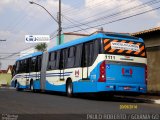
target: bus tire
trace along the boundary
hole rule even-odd
[[[33,80],[31,80],[30,85],[30,90],[33,92],[38,92],[36,91],[38,90],[34,89]]]
[[[15,80],[14,84],[14,88],[16,88],[17,84],[17,80]]]
[[[34,92],[33,81],[32,79],[30,82],[30,89],[33,93]]]
[[[66,85],[66,92],[68,97],[73,97],[73,84],[71,80],[69,80]]]
[[[19,85],[17,81],[16,80],[15,87],[17,91],[21,91],[23,89],[19,88]]]

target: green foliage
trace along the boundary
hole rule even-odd
[[[41,44],[37,44],[35,47],[36,50],[41,51],[46,51],[47,49],[47,44],[45,43],[39,43]]]

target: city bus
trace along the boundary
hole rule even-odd
[[[120,92],[127,93],[136,93],[140,94],[142,93],[146,93],[147,89],[147,58],[144,41],[140,38],[134,37],[127,34],[114,33],[104,32],[98,32],[100,33],[93,34],[89,36],[77,39],[54,47],[45,52],[37,52],[23,57],[18,59],[15,64],[15,74],[12,80],[12,86],[16,87],[17,90],[30,89],[31,91],[35,91],[39,90],[44,91],[55,91],[64,92],[70,97],[77,93],[103,93],[107,95],[109,93],[116,93]]]

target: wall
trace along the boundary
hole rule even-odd
[[[87,36],[79,35],[75,35],[69,34],[71,35],[66,34],[62,34],[61,37],[61,44],[74,40],[80,38],[85,37]],[[59,41],[59,37],[56,38],[57,44],[58,46]]]
[[[148,65],[148,91],[153,92],[160,92],[160,47],[152,47],[147,49]]]
[[[160,30],[152,32],[148,33],[145,33],[140,35],[136,35],[136,37],[140,37],[144,40],[146,47],[147,54],[148,68],[148,92],[160,92]]]
[[[11,78],[11,74],[5,73],[7,74],[0,74],[0,85],[1,87],[1,82],[2,84],[7,83],[7,85],[10,85]]]

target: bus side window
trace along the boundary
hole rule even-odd
[[[16,74],[19,73],[19,70],[20,66],[19,68],[20,64],[20,61],[17,61],[16,64]]]
[[[61,59],[61,62],[62,66],[61,67],[62,69],[67,68],[67,64],[68,54],[68,48],[62,50],[62,55],[60,59]]]
[[[43,56],[39,55],[41,56],[37,56],[36,65],[36,72],[39,72],[41,69],[41,57]]]
[[[18,62],[20,62],[19,69],[19,73],[22,73],[23,69],[23,65],[22,61],[22,60]]]
[[[72,68],[74,66],[75,60],[75,47],[70,47],[69,49],[69,53],[67,63],[67,68]]]
[[[42,56],[41,54],[38,58],[38,71],[41,71],[42,60]]]
[[[24,59],[23,62],[23,73],[26,73],[27,71],[27,59]]]
[[[51,59],[51,53],[49,53],[48,63],[47,68],[49,70],[51,70],[51,61],[50,63]]]
[[[96,59],[98,55],[98,54],[102,53],[101,50],[102,52],[101,47],[101,41],[102,40],[98,39],[94,41],[94,48],[93,61],[92,61],[93,63]]]
[[[88,66],[91,66],[93,64],[94,58],[93,60],[94,56],[94,44],[93,43],[94,42],[90,43],[89,47],[88,58]]]
[[[32,63],[31,62],[31,58],[28,58],[28,64],[29,68],[28,66],[28,72],[31,72]]]
[[[49,54],[49,58],[48,69],[51,70],[56,69],[56,66],[55,68],[56,64],[56,57],[57,53],[56,52],[52,52]]]
[[[31,72],[35,72],[36,71],[35,67],[36,69],[36,57],[32,57],[31,60]]]
[[[60,68],[60,63],[59,65],[60,61],[60,52],[62,51],[57,51],[56,62],[55,68],[58,69]]]
[[[89,43],[85,43],[83,47],[82,58],[82,67],[88,67],[92,65],[93,59],[93,53],[94,49],[93,42],[87,42]]]
[[[30,59],[29,57],[27,60],[27,64],[26,73],[29,73],[30,69],[30,63],[29,65]]]
[[[76,45],[75,56],[75,63],[74,67],[81,67],[82,65],[81,66],[82,54],[82,50],[83,44],[78,44],[80,45]]]

